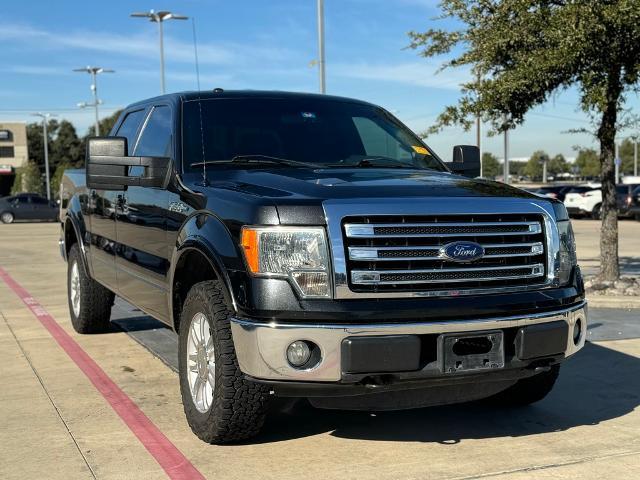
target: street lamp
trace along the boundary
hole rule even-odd
[[[50,189],[50,175],[49,171],[48,150],[48,142],[47,123],[49,119],[55,115],[48,113],[44,113],[38,112],[31,115],[42,118],[43,130],[44,157],[45,163],[46,187],[47,200],[51,200]]]
[[[317,0],[318,47],[318,55],[319,77],[320,93],[325,94],[326,92],[325,57],[325,50],[324,27],[324,0]]]
[[[156,11],[152,9],[148,12],[135,12],[129,15],[132,17],[141,18],[148,18],[150,22],[158,23],[159,33],[160,63],[160,73],[161,93],[165,94],[164,56],[163,37],[163,22],[167,20],[186,20],[190,17],[175,14],[169,11]]]
[[[97,75],[103,73],[114,73],[114,70],[97,67],[88,66],[72,70],[78,72],[85,72],[90,74],[92,78],[91,90],[93,91],[94,103],[80,102],[77,107],[84,108],[93,106],[95,109],[95,135],[100,137],[99,124],[99,115],[98,106],[103,102],[98,99],[97,86]]]

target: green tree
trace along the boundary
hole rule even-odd
[[[430,29],[423,33],[410,32],[411,48],[419,49],[422,56],[427,57],[448,54],[444,67],[471,67],[474,80],[463,85],[462,96],[457,104],[446,108],[439,117],[436,127],[459,123],[470,129],[476,115],[481,114],[499,131],[521,124],[530,109],[545,102],[556,91],[576,87],[579,93],[581,108],[593,117],[600,149],[601,177],[603,195],[600,252],[600,278],[613,281],[619,277],[618,232],[614,158],[615,136],[625,102],[625,94],[634,91],[639,82],[640,58],[640,0],[442,0],[440,4],[444,18],[453,19],[453,29]]]
[[[483,177],[488,178],[494,178],[502,174],[502,167],[498,160],[496,156],[488,152],[484,152],[482,156],[482,171]]]
[[[575,162],[579,175],[584,178],[592,178],[600,176],[600,162],[598,153],[593,149],[579,149]]]
[[[99,123],[100,132],[102,136],[108,135],[111,130],[121,114],[122,110],[118,110],[113,113],[107,117],[102,118]],[[84,138],[95,136],[95,126],[91,125],[89,128],[87,134]]]
[[[570,171],[570,167],[564,156],[562,154],[558,154],[549,160],[548,169],[548,174],[555,176],[563,173],[567,173]]]
[[[26,165],[17,169],[11,193],[13,194],[22,193],[36,193],[44,196],[45,187],[41,172],[36,163],[32,161],[28,161]]]
[[[58,165],[64,163],[79,166],[84,163],[84,154],[83,143],[78,137],[74,126],[68,120],[62,120],[58,125],[49,147],[50,165],[51,171],[54,171]]]
[[[633,175],[634,171],[634,144],[633,140],[627,138],[622,141],[619,147],[619,155],[622,161],[620,171],[621,175]]]
[[[542,151],[535,151],[532,155],[524,167],[523,174],[528,177],[532,180],[538,180],[542,179],[543,173],[543,162],[549,163],[549,156],[546,152]]]
[[[510,175],[517,177],[520,177],[525,175],[524,171],[526,167],[527,162],[521,161],[510,161],[509,163]]]
[[[65,169],[66,170],[74,167],[74,165],[68,162],[63,161],[58,164],[56,168],[55,172],[52,177],[51,182],[52,197],[55,199],[59,199],[60,195],[60,186]]]

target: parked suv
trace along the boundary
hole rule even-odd
[[[589,216],[595,219],[599,219],[601,214],[602,198],[602,192],[600,188],[581,187],[586,191],[577,190],[566,194],[564,203],[570,215],[579,216]],[[632,192],[639,184],[621,184],[616,186],[616,197],[618,209],[618,215],[621,217],[630,217],[632,214],[629,209],[632,201]]]
[[[619,216],[627,218],[635,216],[635,211],[632,207],[634,206],[634,199],[635,195],[634,193],[640,186],[640,184],[624,184],[616,186],[616,194]]]
[[[495,405],[526,405],[546,397],[558,377],[561,362],[584,347],[588,313],[571,225],[564,204],[499,183],[472,179],[480,173],[477,147],[454,146],[452,162],[444,163],[422,140],[383,108],[361,101],[330,96],[274,92],[217,91],[171,94],[127,106],[108,137],[88,139],[86,170],[67,171],[63,179],[60,248],[68,264],[69,307],[73,326],[81,334],[107,330],[115,294],[173,328],[179,334],[179,377],[185,415],[194,433],[207,442],[220,443],[249,438],[261,429],[271,396],[307,397],[316,407],[369,410],[405,409],[490,398]]]

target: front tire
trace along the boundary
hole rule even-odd
[[[68,273],[67,277],[69,310],[73,327],[76,332],[84,334],[102,333],[110,330],[110,315],[115,296],[113,293],[89,277],[85,269],[78,244],[74,243],[71,247],[68,256]]]
[[[550,393],[554,386],[559,375],[560,365],[554,365],[547,371],[534,376],[519,380],[512,386],[487,399],[489,403],[501,406],[509,406],[514,407],[525,406],[539,401],[543,399]]]
[[[597,204],[593,209],[591,215],[593,220],[600,220],[601,218],[601,204]]]
[[[199,438],[208,443],[219,444],[243,440],[255,436],[263,425],[267,406],[268,390],[262,385],[246,380],[240,370],[236,356],[231,332],[230,319],[232,313],[226,302],[221,285],[216,281],[206,281],[194,285],[188,293],[182,310],[179,330],[179,379],[184,411],[191,429]]]
[[[0,216],[0,221],[1,219],[2,223],[7,224],[13,223],[14,219],[15,219],[14,215],[10,212],[3,212]]]

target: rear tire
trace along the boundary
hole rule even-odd
[[[591,215],[594,220],[600,220],[601,216],[601,204],[596,204],[598,205],[595,205],[592,211]]]
[[[232,312],[228,306],[220,283],[216,281],[206,281],[194,285],[188,293],[182,310],[179,329],[179,379],[184,411],[191,429],[199,438],[208,443],[219,444],[245,440],[258,434],[264,422],[268,398],[268,389],[262,385],[246,380],[239,367],[232,338],[230,319]]]
[[[13,223],[14,219],[15,219],[14,215],[10,212],[3,212],[0,216],[0,221],[1,219],[2,223],[7,224]]]
[[[518,381],[515,384],[499,393],[488,398],[487,400],[490,404],[515,407],[524,406],[537,402],[545,398],[552,390],[559,375],[560,365],[553,365],[550,370]]]
[[[114,302],[115,295],[100,284],[89,277],[85,269],[79,246],[76,242],[71,248],[68,255],[68,273],[67,278],[69,310],[73,327],[76,332],[84,334],[101,333],[110,330],[111,325],[110,320],[111,309]]]

